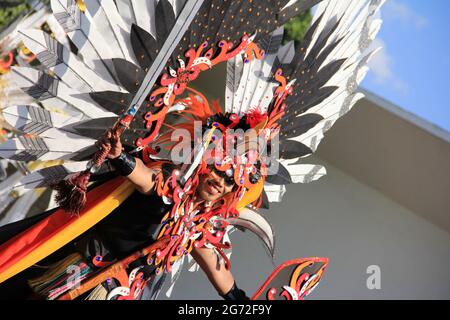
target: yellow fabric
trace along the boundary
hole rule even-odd
[[[10,278],[41,260],[57,250],[77,237],[93,226],[107,216],[125,200],[131,195],[134,190],[134,187],[130,181],[124,180],[114,191],[102,200],[97,203],[94,207],[87,211],[78,219],[71,224],[62,232],[56,235],[44,243],[20,261],[12,266],[0,275],[0,283]]]

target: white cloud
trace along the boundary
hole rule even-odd
[[[394,0],[390,0],[386,2],[383,8],[383,19],[395,20],[406,26],[412,25],[418,29],[423,29],[429,25],[428,19],[422,16],[414,11],[409,7],[405,4]]]
[[[395,74],[393,70],[394,60],[390,54],[385,42],[381,38],[376,38],[372,44],[371,49],[382,47],[382,48],[372,59],[369,64],[374,78],[374,82],[379,85],[388,86],[394,89],[398,94],[407,95],[409,92],[409,86],[405,81]],[[412,27],[420,30],[429,26],[429,22],[426,18],[412,10],[407,4],[402,1],[394,0],[388,0],[384,6],[381,13],[383,20],[390,20],[396,25],[410,28]]]
[[[370,50],[381,47],[381,49],[372,58],[369,63],[369,66],[374,77],[374,82],[379,85],[388,86],[394,88],[396,92],[397,92],[403,95],[407,95],[409,91],[409,87],[407,83],[394,74],[392,67],[393,63],[394,63],[393,59],[387,50],[386,45],[384,41],[378,38],[373,41]]]

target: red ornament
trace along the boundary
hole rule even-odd
[[[261,113],[260,109],[258,108],[254,108],[247,113],[246,118],[246,123],[252,128],[256,127],[259,124],[264,121],[267,117],[267,113]]]

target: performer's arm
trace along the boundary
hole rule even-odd
[[[135,166],[131,173],[126,176],[136,187],[138,191],[144,194],[149,194],[153,192],[155,184],[155,179],[156,175],[160,172],[159,169],[152,168],[148,168],[141,159],[133,157],[135,162]],[[129,154],[128,156],[132,157]]]
[[[119,136],[108,131],[104,139],[100,140],[97,144],[104,147],[109,146],[111,147],[109,154],[107,156],[116,170],[118,170],[120,174],[127,177],[136,187],[138,191],[145,194],[151,194],[154,190],[156,175],[160,172],[160,168],[148,168],[141,159],[132,156],[123,151],[122,145]]]
[[[224,264],[220,262],[218,257],[213,249],[206,248],[194,248],[191,253],[192,256],[206,274],[208,278],[219,294],[222,297],[227,300],[244,300],[248,299],[244,292],[237,287],[231,271],[226,269]]]

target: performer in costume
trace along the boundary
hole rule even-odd
[[[273,253],[273,237],[270,226],[254,209],[280,199],[286,190],[284,184],[315,181],[326,173],[322,166],[304,164],[302,160],[315,151],[324,133],[363,96],[355,91],[366,72],[366,64],[372,53],[366,50],[380,28],[380,21],[374,17],[382,1],[320,2],[313,23],[300,47],[295,49],[292,42],[282,46],[283,25],[289,18],[321,1],[160,1],[156,3],[119,1],[66,2],[52,1],[54,15],[71,40],[72,48],[67,48],[45,33],[34,30],[21,30],[24,42],[42,64],[45,71],[12,67],[13,80],[41,106],[11,106],[4,111],[5,118],[26,134],[0,145],[0,156],[16,160],[66,160],[64,164],[39,170],[28,176],[16,187],[25,188],[52,186],[59,192],[57,198],[62,208],[2,230],[9,238],[0,248],[0,281],[5,281],[75,240],[78,248],[90,248],[92,243],[99,245],[92,260],[74,253],[52,268],[50,273],[32,282],[36,290],[50,298],[73,298],[94,289],[89,296],[139,298],[143,289],[151,287],[150,296],[160,287],[159,276],[179,272],[184,256],[192,254],[204,269],[220,294],[228,297],[245,298],[229,272],[229,261],[223,250],[230,249],[227,232],[234,225],[254,230]],[[107,240],[127,240],[126,235],[137,235],[122,224],[125,237],[107,235],[114,231],[114,214],[122,210],[124,223],[127,205],[147,201],[133,191],[134,186],[144,194],[156,190],[164,216],[153,244],[145,234],[142,243],[131,240],[125,251],[108,248]],[[227,83],[225,91],[225,110],[187,85],[201,74],[221,62],[227,62]],[[280,293],[280,297],[302,298],[316,286],[327,264],[325,259],[306,259],[292,273],[291,286]],[[168,160],[161,157],[179,146],[171,141],[171,130],[183,129],[195,137],[195,120],[202,123],[201,140],[194,140],[194,149],[181,167],[168,169]],[[262,149],[248,147],[246,136],[240,141],[227,133],[227,129],[252,129],[260,140],[277,141],[279,156],[268,162]],[[133,103],[153,84],[146,80],[158,75],[154,61],[163,62],[165,70],[145,103]],[[244,147],[238,153],[207,152],[209,145],[224,146],[229,140]],[[215,276],[208,257],[219,255],[223,261],[223,267]],[[76,265],[77,276],[71,279],[65,266]],[[118,155],[120,134],[127,152]],[[95,138],[108,130],[106,137],[94,147]],[[127,176],[108,179],[104,176],[114,172]],[[137,225],[146,227],[150,225],[139,216]],[[65,116],[49,111],[55,108],[63,109]],[[97,180],[97,186],[88,190],[90,180]],[[113,263],[102,252],[109,249]],[[275,298],[271,288],[266,298]],[[267,164],[274,161],[277,171]],[[179,26],[188,25],[187,32]],[[74,289],[80,284],[83,290]]]

